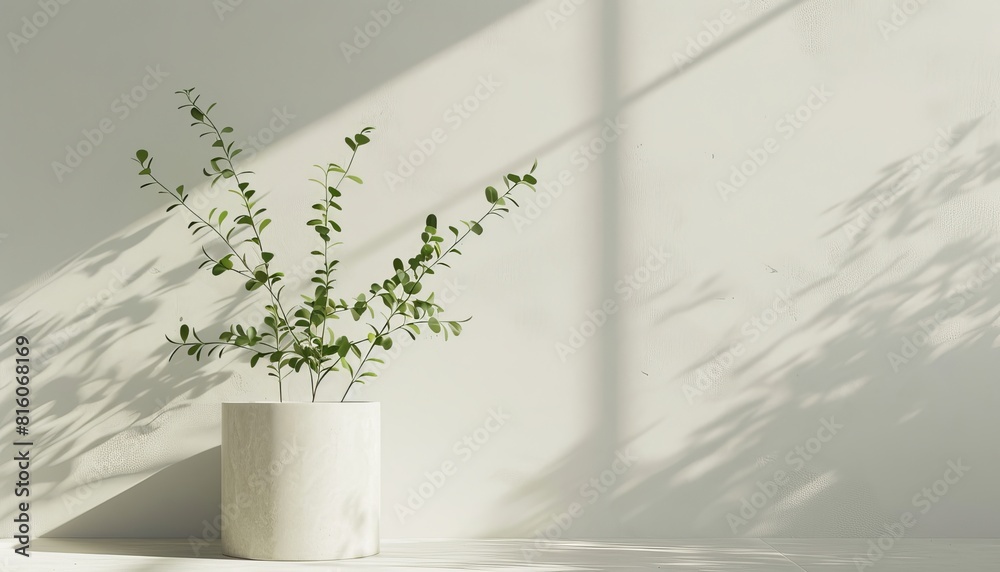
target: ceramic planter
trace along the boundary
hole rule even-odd
[[[222,408],[222,552],[229,556],[261,560],[324,560],[362,557],[379,553],[380,482],[380,409],[378,403],[356,402],[339,403],[260,402],[256,403],[223,403]]]

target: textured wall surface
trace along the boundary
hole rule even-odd
[[[311,164],[347,159],[343,138],[370,124],[377,129],[354,165],[366,184],[345,191],[339,288],[349,298],[389,272],[391,258],[415,252],[427,213],[452,223],[484,209],[483,188],[539,159],[539,189],[514,217],[494,220],[435,283],[452,318],[474,317],[460,338],[396,344],[380,377],[352,395],[382,403],[382,529],[384,537],[607,537],[874,536],[905,520],[907,536],[999,536],[997,318],[1000,307],[997,162],[1000,4],[984,0],[799,0],[452,2],[185,2],[4,2],[1,7],[3,98],[0,312],[0,400],[13,399],[13,338],[28,335],[33,349],[32,516],[36,531],[61,536],[160,536],[213,538],[219,507],[220,402],[276,398],[272,379],[227,355],[221,362],[166,361],[165,339],[184,320],[213,336],[230,323],[259,321],[262,298],[245,294],[239,281],[196,269],[202,244],[135,173],[134,150],[148,148],[164,181],[193,189],[199,208],[226,199],[199,174],[212,152],[185,120],[175,89],[197,87],[248,150],[243,157],[276,220],[266,236],[290,282],[305,285],[315,236],[302,226],[316,197]],[[0,494],[0,532],[10,536],[15,497],[8,486]],[[0,481],[14,481],[14,465],[3,460]],[[338,398],[344,380],[334,380],[323,397]],[[13,426],[13,412],[2,409],[4,432]]]

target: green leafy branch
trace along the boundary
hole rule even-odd
[[[305,224],[315,230],[322,244],[310,253],[323,261],[311,279],[312,292],[286,312],[281,296],[283,272],[272,270],[273,253],[265,248],[261,236],[271,222],[246,177],[254,173],[237,170],[234,159],[243,151],[225,137],[234,131],[231,127],[219,127],[209,115],[216,104],[202,107],[193,89],[179,91],[187,100],[179,109],[187,109],[195,126],[204,129],[199,137],[210,137],[217,154],[201,172],[215,183],[233,183],[228,191],[239,197],[241,214],[230,216],[230,211],[215,207],[204,217],[190,207],[183,185],[171,190],[152,174],[153,159],[145,149],[137,151],[134,159],[141,167],[139,174],[151,179],[141,187],[156,186],[173,200],[166,211],[182,207],[195,219],[188,224],[194,236],[211,233],[227,248],[222,256],[213,256],[202,246],[203,261],[199,267],[209,267],[213,275],[238,274],[248,292],[262,288],[269,294],[262,326],[234,324],[219,335],[219,341],[205,341],[188,324],[181,324],[178,339],[166,338],[174,347],[169,359],[182,350],[199,360],[203,357],[218,357],[232,347],[249,352],[251,367],[266,361],[269,376],[277,378],[280,400],[284,400],[283,381],[287,372],[308,371],[313,402],[321,383],[331,372],[348,371],[348,385],[340,401],[344,401],[353,386],[377,375],[368,365],[385,362],[374,355],[374,349],[390,350],[394,335],[401,330],[415,340],[424,326],[432,333],[459,335],[466,320],[442,320],[438,316],[444,309],[434,301],[434,293],[421,296],[425,277],[434,274],[436,266],[450,267],[443,259],[452,253],[462,255],[457,247],[471,234],[482,235],[485,218],[509,213],[507,202],[519,207],[511,192],[521,185],[534,189],[537,160],[528,173],[520,176],[509,174],[503,178],[506,191],[501,195],[492,185],[484,190],[490,207],[479,219],[462,221],[465,231],[449,225],[453,237],[448,247],[438,231],[437,217],[432,214],[427,217],[419,252],[405,263],[395,258],[392,275],[351,300],[333,297],[334,273],[340,261],[330,257],[331,249],[341,243],[332,241],[332,233],[343,231],[333,215],[343,210],[339,202],[345,180],[361,185],[363,179],[350,173],[359,149],[370,142],[371,126],[344,140],[352,152],[346,168],[334,163],[316,165],[323,177],[309,180],[322,187],[322,199],[311,207],[320,213]],[[356,323],[366,316],[376,318],[373,303],[377,297],[385,307],[380,327],[368,322],[368,336],[352,341],[345,334],[338,335],[328,323],[348,311]]]
[[[203,246],[202,250],[205,260],[199,267],[211,266],[213,276],[233,271],[246,279],[244,286],[249,292],[264,286],[272,301],[267,307],[269,314],[265,321],[271,328],[270,335],[278,345],[288,336],[298,341],[297,333],[288,324],[287,313],[283,310],[278,283],[285,274],[271,271],[270,264],[275,255],[265,249],[260,236],[272,221],[263,217],[266,208],[257,208],[256,190],[240,177],[253,173],[249,171],[237,171],[233,160],[244,150],[235,147],[235,141],[226,141],[225,135],[233,132],[232,126],[219,128],[209,115],[215,103],[203,109],[198,103],[200,96],[193,96],[193,89],[177,91],[188,100],[178,109],[187,109],[194,121],[191,125],[206,129],[198,137],[214,136],[212,147],[220,149],[219,155],[211,159],[209,166],[202,171],[206,177],[212,177],[212,184],[231,179],[235,186],[227,191],[240,197],[245,213],[229,218],[229,211],[213,208],[205,218],[188,205],[189,194],[185,193],[183,184],[172,191],[156,178],[152,171],[153,159],[146,150],[138,150],[134,159],[142,168],[139,173],[152,179],[140,187],[158,185],[160,193],[169,195],[176,202],[167,207],[167,212],[182,206],[196,219],[187,225],[195,236],[206,230],[212,231],[228,249],[228,254],[219,258],[212,257]],[[252,264],[238,246],[248,242],[254,245],[260,263]],[[280,398],[282,375],[279,363],[271,372],[278,380]],[[233,241],[243,231],[249,231],[253,236],[237,243]],[[200,352],[190,353],[200,359]]]
[[[427,315],[426,325],[434,333],[443,332],[447,340],[449,329],[455,336],[462,332],[461,324],[469,320],[451,321],[440,321],[433,315],[443,309],[433,301],[434,293],[422,300],[415,296],[421,292],[424,278],[435,273],[435,266],[451,267],[442,260],[452,253],[459,255],[463,253],[456,247],[471,234],[481,235],[484,230],[482,224],[490,215],[501,217],[508,212],[507,201],[519,206],[511,195],[516,187],[523,185],[534,191],[537,181],[533,174],[538,165],[536,160],[529,172],[521,176],[509,174],[503,179],[506,190],[501,196],[492,185],[485,189],[486,198],[490,205],[489,209],[476,220],[460,221],[467,227],[463,233],[453,226],[448,226],[455,238],[447,249],[442,249],[443,237],[438,234],[438,224],[436,214],[428,215],[421,237],[422,245],[418,254],[408,260],[406,265],[398,258],[393,261],[394,274],[381,285],[372,284],[371,293],[380,297],[388,312],[381,327],[377,329],[371,326],[374,331],[361,343],[368,342],[368,348],[358,365],[352,368],[346,360],[341,363],[352,374],[341,400],[345,400],[354,383],[364,383],[363,377],[374,377],[374,373],[363,368],[372,360],[372,352],[378,346],[388,351],[393,342],[389,335],[393,319],[401,317],[403,323],[393,330],[404,329],[413,339],[421,333],[416,321]],[[354,313],[356,321],[365,308],[360,305]],[[316,388],[329,371],[322,371],[317,382]],[[352,344],[351,348],[356,350],[357,346]]]

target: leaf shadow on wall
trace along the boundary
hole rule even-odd
[[[218,367],[179,358],[165,368],[166,345],[161,332],[149,333],[152,318],[181,286],[212,277],[194,270],[196,263],[172,267],[154,255],[139,268],[129,270],[131,282],[79,313],[50,315],[45,309],[50,295],[75,296],[73,277],[112,278],[124,254],[138,251],[167,218],[163,217],[131,233],[119,233],[46,272],[82,244],[94,244],[111,228],[129,225],[146,213],[138,211],[133,166],[124,159],[133,153],[120,138],[109,138],[100,148],[101,155],[122,156],[122,184],[114,180],[103,197],[115,206],[99,213],[90,213],[91,204],[51,212],[53,227],[66,227],[83,215],[103,222],[79,229],[73,239],[38,245],[37,253],[21,265],[22,275],[40,275],[36,287],[3,302],[8,311],[0,320],[5,331],[29,334],[34,349],[46,351],[33,389],[35,458],[33,482],[36,511],[36,530],[99,536],[185,536],[218,515],[220,501],[212,447],[195,454],[163,438],[163,428],[204,427],[218,414],[192,402],[229,382],[239,389],[242,381],[227,370],[231,352]],[[253,53],[230,62],[240,68],[230,77],[212,80],[206,88],[219,101],[232,102],[230,113],[244,119],[259,110],[247,110],[235,76],[256,76],[262,67],[284,75],[285,81],[258,84],[259,101],[280,101],[289,85],[312,85],[299,96],[296,123],[275,137],[282,139],[469,37],[525,5],[524,1],[477,6],[462,2],[444,2],[404,12],[365,55],[365,65],[353,65],[350,82],[339,81],[334,74],[321,74],[330,89],[316,89],[315,65],[286,66],[288,57],[313,58],[337,69],[344,68],[337,43],[327,32],[330,21],[363,23],[371,18],[371,7],[362,4],[314,6],[295,11],[287,6],[245,6],[229,21],[223,35],[249,29],[267,30],[267,36],[322,39],[322,48],[287,45],[284,51],[265,41],[246,45]],[[121,7],[111,4],[64,17],[90,19],[46,40],[74,43],[77,33],[116,45],[147,45],[149,29],[119,25]],[[173,465],[204,483],[183,512],[171,505],[172,473],[146,481],[136,493],[128,494],[134,479],[144,478]],[[234,282],[233,295],[214,305],[212,314],[197,321],[200,330],[212,337],[231,323],[222,319],[246,314],[249,308],[239,283]],[[176,61],[202,61],[201,55],[218,48],[215,34],[187,34],[185,42],[168,41]],[[186,6],[164,12],[156,30],[166,32],[192,26]],[[122,343],[150,335],[147,348],[117,363],[104,357],[121,353]],[[206,150],[195,142],[178,152],[178,162],[201,160]],[[128,519],[112,519],[113,507],[124,501],[142,503]],[[57,190],[71,197],[88,196],[73,177]],[[46,83],[60,75],[50,73],[31,89],[58,92]],[[412,229],[389,229],[375,241],[386,241]],[[3,478],[14,479],[8,463],[0,469]],[[93,31],[111,23],[115,24],[106,36]],[[148,519],[149,514],[174,515],[169,519]],[[116,85],[123,82],[103,74],[105,82]],[[3,423],[13,422],[12,413],[4,413]],[[25,216],[18,224],[37,224]],[[4,231],[27,232],[16,226]],[[189,71],[188,80],[202,76]]]
[[[987,478],[999,469],[988,442],[995,433],[1000,394],[995,380],[1000,294],[1000,252],[996,208],[987,197],[1000,175],[1000,144],[991,143],[964,155],[955,150],[979,125],[982,117],[955,127],[955,142],[933,162],[913,165],[909,155],[887,165],[875,184],[835,209],[842,219],[822,236],[836,246],[829,262],[830,271],[792,293],[792,305],[819,300],[807,319],[782,322],[744,355],[718,373],[690,406],[716,410],[716,417],[693,430],[684,452],[659,463],[641,477],[626,475],[592,509],[578,492],[597,471],[581,462],[587,447],[585,443],[542,471],[532,485],[515,490],[510,499],[526,516],[500,533],[531,534],[544,544],[546,530],[554,537],[588,536],[591,530],[606,530],[608,520],[626,536],[635,532],[666,538],[718,536],[721,529],[746,537],[880,537],[886,524],[900,521],[899,505],[884,500],[896,496],[909,506],[911,496],[941,477],[949,461],[961,459]],[[908,536],[942,536],[945,531],[998,529],[985,499],[970,500],[955,494],[947,500],[961,510],[938,509],[920,529],[920,519]],[[684,399],[683,384],[694,385],[695,372],[714,365],[715,356],[690,364],[682,378],[672,381],[678,399]],[[885,491],[871,488],[869,474],[896,476],[895,482],[919,482],[912,489]],[[824,420],[842,428],[818,443],[820,450],[799,449],[825,426]],[[573,501],[584,506],[584,514],[562,527],[553,515],[564,515]],[[771,493],[761,505],[741,511],[762,482]],[[621,448],[644,436],[645,430],[621,438]],[[804,351],[795,340],[826,340]],[[788,482],[771,488],[776,472],[782,470]],[[684,311],[669,309],[665,315],[678,315]]]

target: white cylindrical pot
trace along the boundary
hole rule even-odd
[[[377,554],[379,549],[380,488],[380,409],[378,403],[357,402],[337,403],[222,403],[222,545],[224,555],[261,560],[326,560],[362,557]]]

